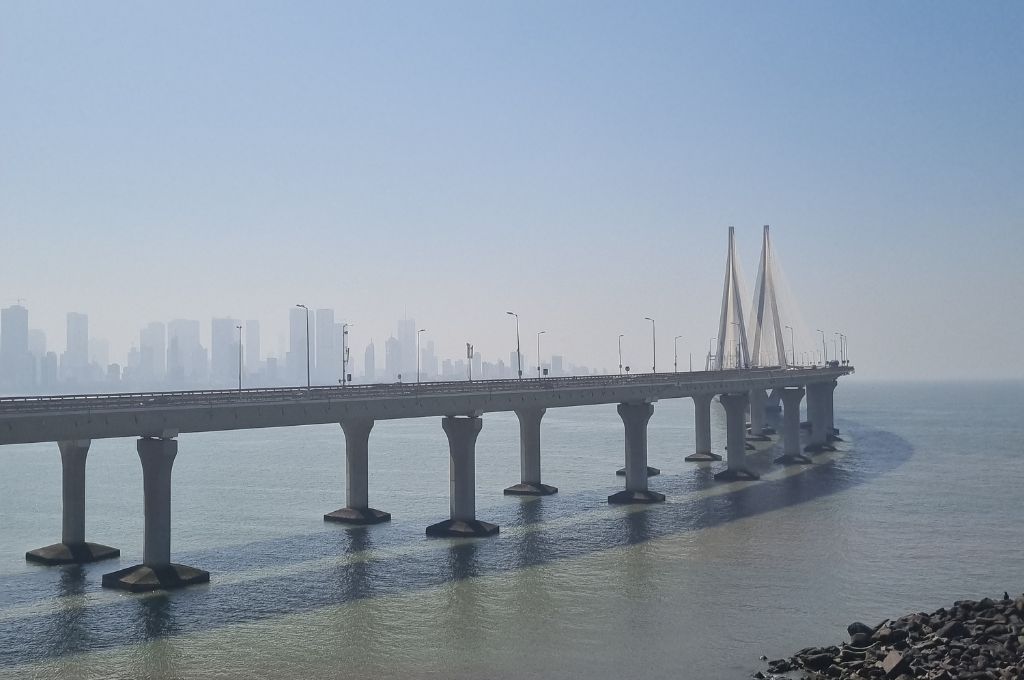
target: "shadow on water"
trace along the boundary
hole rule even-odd
[[[506,575],[517,577],[527,567],[551,564],[672,535],[698,531],[807,502],[864,484],[904,463],[914,452],[908,441],[885,431],[855,428],[856,447],[837,464],[827,463],[811,466],[794,475],[738,485],[734,490],[715,495],[697,495],[693,491],[713,486],[710,467],[692,468],[680,475],[661,475],[651,485],[676,502],[611,512],[591,512],[596,508],[607,509],[606,488],[539,498],[519,499],[486,509],[486,520],[499,522],[506,531],[494,538],[478,540],[425,539],[421,527],[329,528],[322,532],[275,541],[261,541],[218,554],[209,550],[180,556],[180,561],[223,572],[261,565],[279,568],[276,574],[216,585],[185,590],[144,597],[125,596],[84,606],[79,598],[59,598],[54,611],[6,620],[0,630],[0,665],[27,663],[70,653],[110,648],[174,635],[180,631],[195,633],[239,622],[255,621],[384,596],[410,593],[482,576]],[[58,595],[76,595],[99,588],[87,583],[81,567],[61,570]],[[292,549],[307,559],[337,557],[345,563],[293,569],[281,568],[296,562]],[[404,549],[398,554],[388,553],[388,548]],[[467,596],[453,591],[452,598]]]

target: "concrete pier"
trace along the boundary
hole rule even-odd
[[[831,411],[830,399],[832,391],[832,386],[825,383],[815,383],[807,386],[806,390],[807,398],[807,414],[811,427],[810,437],[808,445],[804,447],[804,451],[814,453],[834,450],[829,441],[829,436],[832,432],[829,415]]]
[[[686,457],[684,460],[691,462],[720,461],[722,457],[711,452],[711,421],[710,410],[714,394],[702,394],[693,396],[695,419],[695,453]]]
[[[652,403],[619,403],[617,410],[623,422],[625,433],[625,465],[624,469],[625,483],[625,490],[608,497],[608,502],[615,504],[646,503],[664,502],[665,498],[663,494],[648,490],[647,441],[647,424],[655,409]]]
[[[494,524],[477,520],[475,516],[475,443],[482,426],[481,418],[445,416],[442,420],[442,426],[448,438],[450,454],[450,519],[426,527],[426,535],[434,537],[468,537],[493,535],[499,533],[499,527]]]
[[[716,480],[730,481],[741,480],[755,480],[760,478],[748,468],[746,456],[745,425],[748,393],[738,393],[720,395],[720,401],[726,411],[727,425],[727,469],[715,475]]]
[[[390,513],[371,508],[368,502],[368,439],[374,424],[373,419],[345,419],[340,424],[345,435],[346,453],[346,506],[340,509],[324,515],[324,520],[355,525],[367,525],[390,521],[391,517]]]
[[[173,463],[177,452],[177,441],[171,438],[145,438],[138,439],[137,448],[143,470],[144,498],[144,539],[143,564],[102,575],[102,587],[122,589],[137,592],[176,588],[209,581],[209,572],[170,562],[171,530],[171,475]]]
[[[784,449],[783,454],[773,462],[787,465],[792,464],[808,464],[813,462],[801,453],[800,442],[800,404],[805,392],[803,388],[783,388],[779,390],[783,406],[783,443]]]
[[[765,410],[767,399],[765,392],[761,389],[750,390],[749,397],[750,425],[749,439],[753,441],[769,441],[767,434],[765,424]]]
[[[47,565],[53,565],[91,562],[120,556],[119,549],[85,541],[85,510],[86,502],[85,467],[91,440],[68,440],[58,442],[62,464],[62,537],[60,543],[33,550],[26,553],[26,560]]]
[[[514,410],[519,422],[520,439],[521,482],[503,490],[505,495],[522,495],[533,496],[550,495],[557,492],[557,487],[541,483],[541,457],[540,440],[541,420],[546,412],[546,408],[530,408]]]

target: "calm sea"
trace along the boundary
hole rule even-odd
[[[211,571],[210,586],[141,596],[101,590],[101,574],[142,560],[142,479],[133,439],[95,441],[89,455],[87,538],[121,548],[122,559],[81,567],[40,567],[25,563],[24,551],[60,540],[60,465],[56,444],[0,447],[0,677],[32,678],[580,678],[744,678],[760,667],[759,655],[782,656],[805,646],[838,642],[853,619],[872,623],[912,611],[932,610],[960,598],[1024,591],[1024,417],[1024,384],[870,384],[845,378],[836,392],[836,420],[846,441],[815,465],[782,469],[769,463],[778,451],[764,447],[751,459],[764,476],[759,482],[715,483],[711,476],[722,464],[704,467],[682,461],[693,449],[693,412],[689,400],[659,402],[649,427],[649,462],[664,472],[650,481],[669,501],[656,506],[610,507],[605,498],[622,487],[622,426],[613,406],[550,410],[543,421],[543,480],[560,488],[558,495],[539,499],[504,497],[501,489],[518,481],[518,428],[513,414],[486,414],[477,449],[477,517],[502,525],[499,537],[464,541],[426,539],[423,529],[448,514],[447,443],[437,418],[377,423],[371,436],[371,505],[392,512],[392,523],[364,529],[324,524],[321,515],[344,505],[343,434],[336,426],[182,435],[174,472],[173,558]],[[724,415],[713,406],[715,449],[724,444]]]

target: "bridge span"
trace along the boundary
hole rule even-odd
[[[624,489],[608,498],[609,503],[657,503],[666,497],[648,487],[648,477],[659,472],[647,466],[647,424],[659,399],[692,398],[695,406],[696,447],[688,461],[717,461],[723,458],[712,451],[710,408],[716,396],[726,412],[726,468],[714,476],[721,480],[757,480],[746,461],[747,438],[766,439],[770,434],[763,422],[768,399],[783,405],[783,452],[779,464],[810,464],[807,454],[827,450],[836,432],[833,422],[833,391],[839,378],[854,371],[852,366],[778,367],[626,375],[295,388],[0,398],[0,444],[57,441],[62,459],[62,542],[27,552],[28,560],[48,564],[85,562],[119,556],[119,549],[85,541],[85,465],[91,439],[135,437],[143,471],[145,528],[142,564],[103,575],[103,586],[138,591],[175,587],[210,580],[207,571],[171,562],[171,472],[180,434],[187,433],[331,423],[339,423],[345,435],[346,506],[325,515],[324,520],[353,524],[372,524],[390,520],[390,514],[369,506],[369,436],[376,420],[439,416],[450,450],[450,518],[427,527],[427,536],[486,536],[498,533],[499,527],[475,517],[475,445],[485,412],[514,411],[519,419],[521,480],[504,491],[516,495],[548,495],[558,491],[541,480],[541,421],[548,408],[615,403],[624,426]],[[800,404],[806,393],[810,431],[807,447],[800,448]]]

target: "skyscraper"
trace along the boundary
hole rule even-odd
[[[401,343],[394,337],[389,337],[385,343],[385,373],[384,380],[389,381],[398,380],[398,375],[402,372],[401,367]]]
[[[61,366],[64,379],[73,382],[83,382],[87,379],[88,357],[88,340],[89,336],[88,323],[88,315],[80,313],[70,312],[66,314],[66,326],[67,330],[66,349],[62,359]]]
[[[19,304],[0,310],[0,383],[9,388],[25,388],[31,386],[35,371],[28,345],[28,310]]]
[[[364,377],[367,382],[372,382],[375,378],[375,348],[372,340],[367,346],[364,353]]]
[[[336,347],[335,338],[336,333],[335,329],[334,310],[325,308],[316,310],[315,330],[316,356],[315,369],[316,382],[323,384],[332,384],[341,376],[340,363],[340,346]]]
[[[211,380],[215,385],[222,386],[234,385],[237,381],[238,367],[238,356],[240,349],[238,342],[238,320],[231,318],[214,318],[211,323],[211,357],[210,362]]]
[[[169,322],[167,326],[167,357],[166,362],[167,378],[172,384],[179,385],[185,383],[206,382],[205,353],[200,343],[200,324],[198,320],[176,319]]]
[[[161,322],[151,322],[141,330],[139,346],[140,358],[139,372],[137,377],[145,382],[152,383],[163,381],[166,371],[166,326]]]

